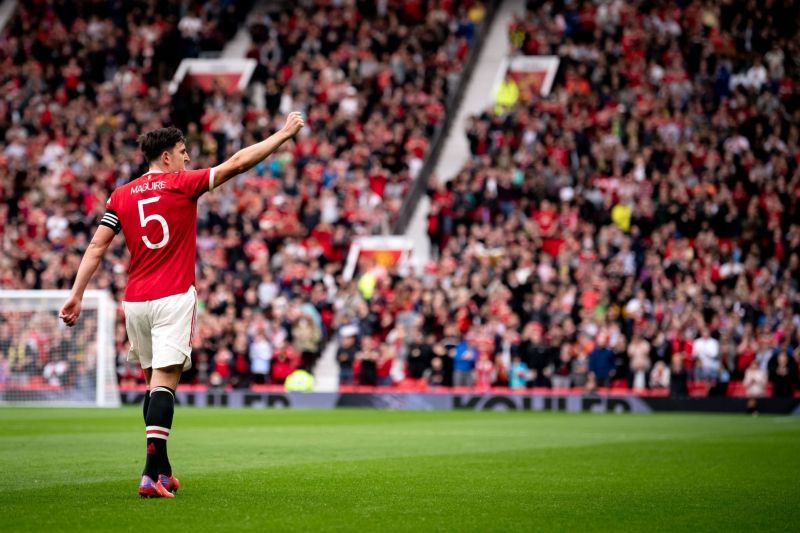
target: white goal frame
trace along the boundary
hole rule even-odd
[[[46,400],[6,400],[5,390],[0,390],[0,405],[18,405],[50,407],[117,407],[121,405],[116,372],[116,357],[114,339],[117,305],[109,292],[105,290],[86,290],[82,303],[82,315],[78,320],[83,320],[85,310],[97,310],[97,328],[95,334],[96,355],[95,378],[95,401]],[[58,312],[69,296],[70,291],[64,290],[0,290],[0,312],[21,310]]]

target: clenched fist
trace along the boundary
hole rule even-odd
[[[290,138],[294,137],[304,125],[304,122],[302,118],[302,114],[296,111],[290,113],[287,117],[286,123],[282,129],[287,135]]]

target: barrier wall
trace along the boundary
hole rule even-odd
[[[487,411],[497,410],[617,413],[625,412],[642,413],[675,411],[745,413],[747,400],[740,398],[684,398],[646,397],[631,395],[508,393],[467,393],[445,392],[437,393],[403,392],[288,393],[280,391],[222,390],[179,390],[176,399],[178,404],[187,406],[206,407],[296,408],[300,409],[369,408],[405,410],[464,410]],[[800,398],[768,398],[759,400],[758,410],[763,413],[800,415]],[[121,392],[123,404],[138,404],[143,401],[144,391],[125,390]]]

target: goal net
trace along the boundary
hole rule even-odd
[[[73,328],[69,328],[58,318],[59,310],[69,295],[69,291],[47,290],[9,291],[0,289],[0,404],[20,404],[50,406],[120,406],[120,401],[116,378],[114,336],[116,305],[107,291],[93,290],[85,291],[80,319]]]

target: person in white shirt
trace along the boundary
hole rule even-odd
[[[704,327],[700,337],[694,340],[692,353],[697,365],[697,379],[702,380],[713,380],[718,377],[720,369],[720,346],[718,340],[711,337],[708,328]]]
[[[745,373],[743,383],[746,391],[747,399],[747,411],[754,415],[758,413],[758,399],[766,396],[768,379],[767,372],[761,368],[757,361],[753,360]]]

